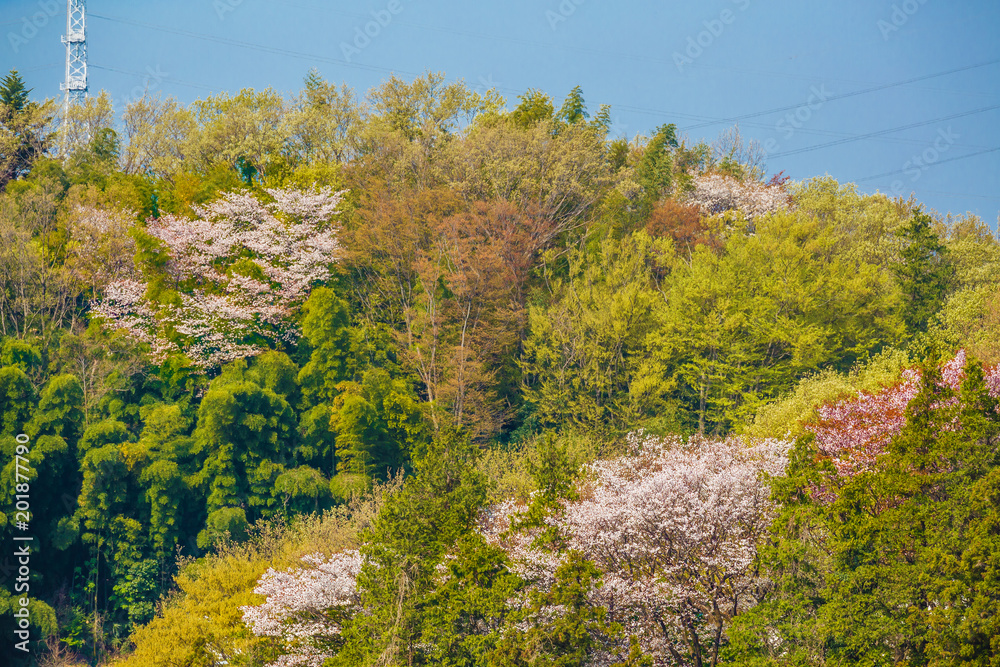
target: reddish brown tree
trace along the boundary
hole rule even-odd
[[[530,267],[532,253],[517,245],[527,234],[518,223],[522,218],[514,208],[477,203],[469,209],[449,189],[417,190],[397,197],[382,191],[360,209],[360,224],[350,235],[349,242],[361,282],[359,291],[368,317],[393,325],[413,370],[420,377],[431,420],[438,427],[444,419],[468,426],[475,435],[487,435],[496,431],[509,415],[495,393],[500,359],[516,342],[522,319],[517,292]]]
[[[646,231],[653,237],[670,237],[678,251],[689,256],[697,245],[705,245],[714,252],[720,252],[724,244],[724,240],[719,231],[702,218],[699,208],[693,205],[681,203],[671,199],[666,199],[659,202],[654,208],[646,225]]]

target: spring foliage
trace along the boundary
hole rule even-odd
[[[33,647],[47,660],[105,662],[130,652],[129,664],[539,665],[987,663],[995,613],[994,447],[1000,243],[978,217],[926,214],[916,202],[868,194],[830,179],[765,178],[760,152],[731,130],[713,145],[692,141],[669,122],[631,140],[609,136],[610,109],[588,106],[578,86],[562,102],[534,89],[512,102],[431,73],[408,82],[393,76],[363,97],[312,72],[290,98],[272,89],[213,94],[188,106],[169,98],[144,96],[117,115],[107,93],[73,106],[52,137],[52,102],[36,101],[14,72],[0,83],[0,495],[0,537],[15,536],[14,435],[28,435],[31,449]],[[951,362],[914,365],[936,349]],[[0,630],[15,628],[3,596]]]

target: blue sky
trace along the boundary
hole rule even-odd
[[[703,1],[515,0],[473,3],[384,0],[342,2],[315,0],[177,0],[156,2],[88,0],[88,37],[91,92],[106,88],[118,105],[148,87],[187,102],[217,91],[272,87],[287,94],[298,90],[309,67],[362,93],[395,72],[405,78],[433,70],[481,89],[497,87],[512,105],[527,88],[541,89],[560,101],[578,83],[592,109],[610,103],[615,134],[631,137],[672,121],[692,140],[711,140],[738,121],[744,137],[760,140],[768,152],[768,170],[801,179],[828,173],[842,182],[856,181],[861,191],[910,195],[939,212],[974,213],[995,227],[1000,207],[1000,4],[994,0],[707,0]],[[64,60],[65,0],[0,0],[0,71],[18,68],[38,96],[58,96]]]

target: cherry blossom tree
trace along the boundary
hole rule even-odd
[[[481,515],[480,530],[489,543],[502,547],[512,568],[529,586],[514,593],[509,605],[532,613],[510,616],[522,625],[551,620],[566,611],[558,607],[528,610],[538,592],[552,591],[558,584],[558,571],[575,557],[594,563],[602,575],[602,584],[589,588],[590,604],[607,609],[606,621],[624,626],[618,651],[595,651],[589,664],[606,666],[617,662],[612,653],[629,654],[628,636],[636,637],[644,652],[655,657],[657,664],[716,664],[728,622],[736,614],[756,604],[769,583],[757,571],[757,546],[776,513],[765,478],[783,474],[791,442],[780,440],[656,438],[637,433],[629,436],[627,456],[591,463],[571,500],[562,501],[541,527],[511,530],[523,523],[524,504],[513,500],[493,507]],[[355,552],[344,552],[326,560],[316,556],[306,557],[306,568],[282,572],[268,571],[255,591],[268,597],[262,606],[243,608],[245,622],[257,636],[274,637],[284,654],[273,666],[319,665],[343,644],[339,633],[344,622],[362,609],[356,583],[363,559]],[[555,532],[560,548],[552,549],[552,539],[537,539]]]
[[[135,224],[136,212],[126,209],[107,210],[89,206],[78,206],[71,215],[68,226],[71,240],[68,250],[66,263],[73,275],[82,285],[91,289],[93,294],[100,294],[101,287],[136,278],[137,274],[133,259],[136,251],[135,241],[130,233]]]
[[[603,585],[590,591],[595,603],[607,607],[609,621],[622,623],[628,635],[637,636],[644,651],[663,664],[716,663],[727,623],[734,615],[757,603],[766,586],[756,567],[757,543],[769,527],[775,512],[764,477],[783,474],[791,443],[783,440],[704,439],[657,438],[636,433],[628,437],[629,455],[591,464],[577,500],[567,501],[549,521],[564,537],[567,549],[579,551],[603,572]],[[483,531],[507,550],[518,573],[535,587],[552,587],[555,571],[567,554],[540,549],[533,534],[508,531],[520,507],[512,501],[494,508],[484,518]]]
[[[313,285],[330,277],[331,264],[339,259],[341,248],[337,236],[338,228],[332,221],[343,193],[326,188],[308,192],[285,188],[266,190],[272,201],[263,202],[251,192],[232,192],[203,207],[194,206],[195,219],[169,215],[147,221],[146,231],[162,248],[167,281],[177,289],[165,302],[152,298],[163,286],[126,277],[112,282],[104,288],[104,296],[93,304],[92,313],[112,328],[125,330],[137,339],[150,344],[154,360],[160,361],[173,352],[182,352],[205,369],[259,353],[265,343],[293,343],[300,334],[288,317],[305,299]]]
[[[257,636],[273,638],[281,655],[268,667],[321,667],[327,658],[333,657],[341,644],[340,635],[342,624],[358,609],[360,602],[357,583],[363,560],[359,552],[353,550],[335,554],[326,560],[321,554],[311,554],[301,558],[307,567],[278,571],[270,568],[261,578],[254,592],[267,597],[263,605],[241,607],[244,622]]]
[[[706,173],[695,178],[693,183],[694,189],[684,203],[697,206],[705,216],[720,214],[732,210],[740,211],[750,222],[757,218],[789,207],[790,198],[782,183],[765,184],[749,178],[743,181],[738,180],[730,176],[716,173]]]
[[[830,457],[839,477],[850,477],[865,471],[873,470],[878,457],[885,452],[890,442],[902,429],[906,422],[906,409],[910,402],[920,391],[921,375],[918,369],[906,369],[898,383],[875,393],[862,392],[858,395],[818,408],[819,418],[816,423],[807,425],[807,429],[815,434],[817,448],[822,455]],[[958,390],[964,376],[966,353],[960,350],[951,360],[941,366],[941,381],[953,390]],[[986,381],[992,397],[1000,396],[1000,366],[986,370]]]

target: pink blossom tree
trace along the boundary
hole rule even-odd
[[[756,218],[788,208],[790,198],[783,184],[779,182],[765,184],[749,178],[742,181],[727,175],[715,173],[706,173],[694,178],[694,188],[684,203],[697,206],[703,215],[710,216],[733,210],[740,212],[751,222]]]
[[[70,239],[68,246],[66,265],[82,286],[90,288],[94,295],[99,295],[103,287],[117,282],[137,278],[137,273],[134,261],[136,245],[130,232],[135,227],[136,215],[134,211],[122,208],[109,210],[88,206],[77,206],[71,214],[67,223]]]
[[[272,201],[266,203],[250,192],[229,192],[205,207],[194,207],[194,219],[171,215],[147,221],[146,233],[157,241],[164,254],[166,278],[176,291],[165,303],[151,297],[163,287],[129,278],[112,281],[92,307],[92,314],[114,329],[122,329],[151,346],[154,360],[160,361],[173,352],[182,352],[206,369],[261,352],[265,343],[292,343],[300,334],[288,317],[304,301],[313,285],[330,277],[331,265],[340,258],[341,249],[333,219],[343,194],[327,188],[306,192],[286,188],[266,190]]]
[[[815,436],[819,453],[830,458],[839,476],[845,478],[873,469],[878,457],[884,453],[892,438],[901,431],[906,421],[906,409],[910,402],[920,391],[921,375],[918,369],[907,369],[898,383],[874,393],[863,392],[858,395],[818,408],[819,420],[806,426]],[[965,351],[960,351],[941,367],[941,381],[954,390],[958,390],[963,379],[966,356]],[[1000,366],[986,370],[986,382],[992,397],[1000,396]]]
[[[765,584],[756,568],[757,545],[775,515],[765,476],[783,474],[791,442],[780,440],[704,439],[656,438],[634,433],[629,439],[629,455],[591,464],[577,500],[567,501],[550,521],[565,537],[567,548],[579,551],[603,572],[603,585],[593,590],[594,603],[608,608],[608,620],[621,623],[660,664],[716,663],[727,623],[737,613],[756,604]],[[496,508],[484,518],[483,531],[507,550],[518,573],[535,587],[551,587],[563,555],[537,548],[532,534],[511,533],[507,529],[519,508],[512,501]]]
[[[356,582],[363,560],[358,551],[345,551],[324,559],[321,554],[308,555],[302,558],[307,567],[278,571],[270,568],[261,578],[254,592],[267,598],[262,605],[241,607],[244,622],[256,636],[272,638],[279,656],[269,667],[321,667],[326,659],[334,656],[341,644],[340,635],[342,625],[361,605]]]

